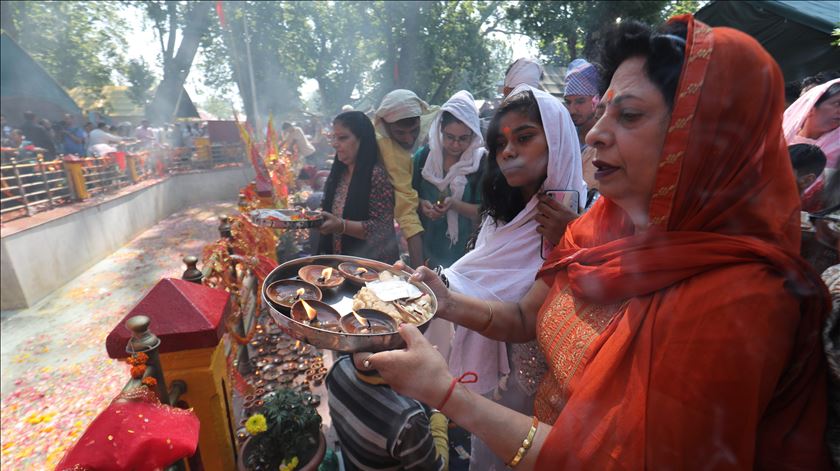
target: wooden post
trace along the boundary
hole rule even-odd
[[[189,255],[183,258],[183,262],[186,264],[187,268],[182,275],[182,279],[193,283],[202,284],[203,274],[196,266],[198,261],[197,257]]]
[[[19,194],[23,204],[27,216],[33,215],[29,206],[25,191],[17,164],[16,160],[13,158],[11,158],[11,162]]]

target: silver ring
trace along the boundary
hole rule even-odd
[[[370,368],[371,366],[369,359],[372,355],[369,355],[363,362],[363,366],[366,368]]]

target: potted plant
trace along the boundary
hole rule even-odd
[[[249,418],[246,427],[251,436],[244,444],[240,457],[240,468],[250,470],[313,470],[317,468],[324,456],[326,445],[321,429],[321,418],[312,404],[312,394],[288,390],[279,390],[266,397],[263,406]]]

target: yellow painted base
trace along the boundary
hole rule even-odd
[[[90,196],[87,190],[82,170],[82,162],[64,162],[65,168],[71,180],[75,196],[79,200],[83,200],[89,198]]]
[[[200,420],[199,449],[204,468],[208,471],[225,471],[235,469],[234,450],[230,430],[235,430],[235,426],[229,424],[230,416],[227,409],[233,405],[229,402],[229,387],[226,376],[224,349],[220,342],[219,347],[171,353],[160,354],[161,363],[167,383],[177,380],[185,381],[187,385],[187,392],[181,396],[180,400],[185,402],[192,408]]]

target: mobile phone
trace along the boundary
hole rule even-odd
[[[577,191],[571,190],[546,190],[545,193],[566,208],[578,214],[580,210],[580,195]],[[547,259],[554,246],[551,242],[543,237],[541,237],[541,251],[540,255],[543,260]]]

